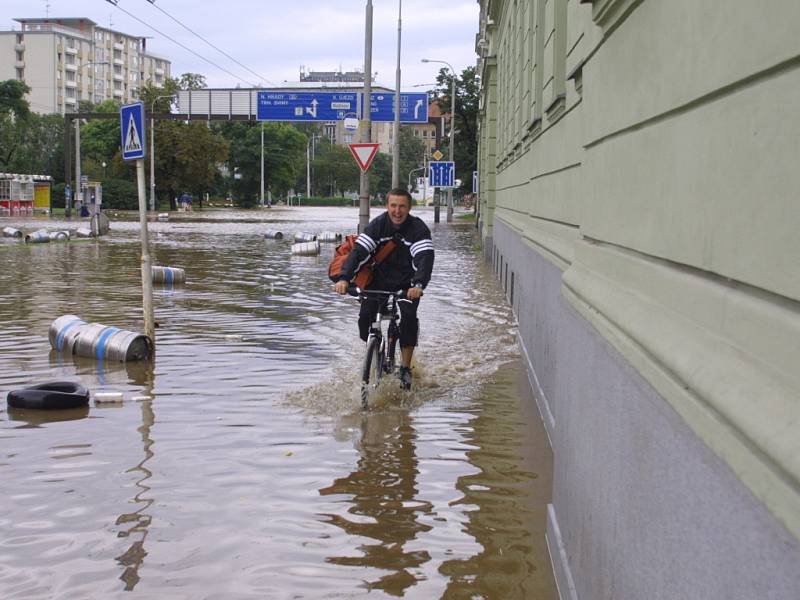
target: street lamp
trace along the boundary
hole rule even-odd
[[[451,100],[451,112],[449,138],[449,161],[454,162],[454,136],[455,132],[454,128],[456,93],[455,95],[456,72],[450,63],[441,60],[423,59],[420,62],[427,63],[436,63],[445,64],[452,71]],[[447,222],[452,222],[453,218],[453,188],[449,187],[448,193]]]
[[[408,176],[408,189],[409,193],[410,193],[412,189],[411,180],[411,174],[417,171],[420,171],[425,169],[425,167],[423,166],[410,170]]]
[[[80,118],[75,118],[75,152],[76,156],[75,167],[75,178],[74,197],[76,205],[83,200],[82,196],[81,179],[80,135]],[[109,65],[108,61],[90,61],[77,66],[78,70],[82,70],[83,68],[94,65]],[[62,94],[64,110],[66,111],[65,76],[62,79]],[[65,199],[65,217],[71,217],[71,208],[70,201]]]
[[[151,119],[150,128],[150,208],[151,212],[155,211],[155,186],[154,163],[154,133],[155,135],[153,113],[154,109],[154,105],[157,100],[165,98],[174,98],[174,95],[163,95],[155,97],[151,102],[151,106],[150,115]]]
[[[107,165],[106,161],[102,161],[101,165],[103,169],[103,180],[105,180],[106,176],[106,169]]]

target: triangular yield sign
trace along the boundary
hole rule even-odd
[[[347,145],[363,173],[366,172],[369,168],[379,148],[379,144],[375,143],[356,143]]]

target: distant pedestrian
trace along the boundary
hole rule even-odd
[[[185,190],[180,197],[180,203],[183,211],[191,211],[192,199],[191,195],[187,192]]]

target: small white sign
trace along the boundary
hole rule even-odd
[[[359,122],[357,118],[353,117],[348,117],[343,120],[343,125],[346,130],[353,131],[357,130],[359,126]]]

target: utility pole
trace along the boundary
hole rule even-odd
[[[364,93],[362,107],[362,130],[361,143],[371,143],[371,80],[373,7],[372,0],[367,0],[366,7],[365,42],[364,71],[365,78],[364,83]],[[363,232],[369,222],[370,208],[369,173],[361,171],[360,182],[359,224],[358,231]]]
[[[399,138],[400,124],[400,98],[401,76],[401,24],[402,0],[398,0],[398,23],[397,46],[396,88],[395,93],[395,105],[393,131],[393,138],[392,183],[392,189],[398,188],[400,184],[399,180],[400,162],[400,142]]]
[[[264,182],[264,124],[262,121],[261,126],[261,170],[260,205],[263,207],[265,203]]]

